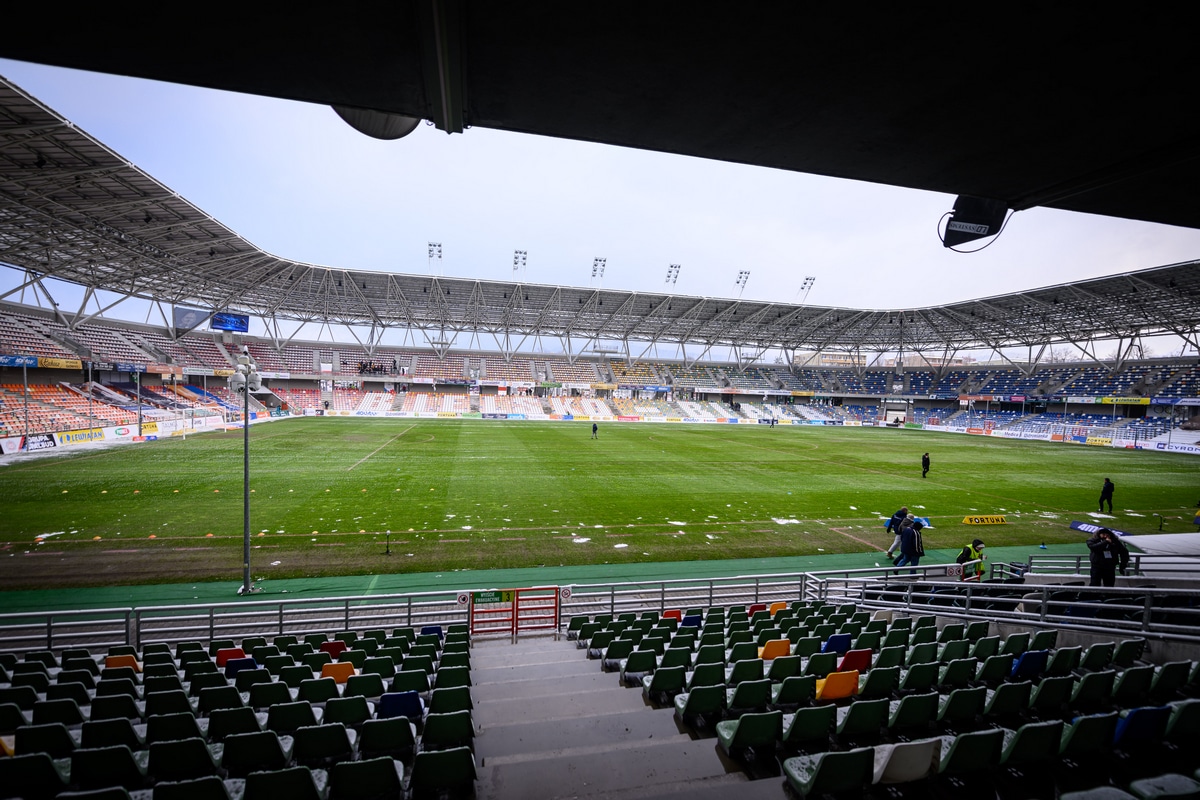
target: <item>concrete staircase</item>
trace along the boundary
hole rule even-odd
[[[776,764],[766,771],[773,776],[753,780],[721,751],[711,730],[703,737],[676,723],[672,709],[656,709],[645,701],[640,690],[621,686],[618,673],[604,673],[597,660],[589,660],[575,642],[546,636],[511,644],[508,640],[474,640],[472,664],[478,800],[514,800],[564,798],[614,799],[683,798],[704,800],[730,797],[779,800],[786,795]]]

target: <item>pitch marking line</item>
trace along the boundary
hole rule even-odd
[[[416,425],[411,425],[405,429],[363,458],[347,469],[347,471],[351,471],[359,465],[366,461],[396,440],[412,429]]]
[[[845,537],[853,540],[877,550],[880,549],[877,544],[857,537],[851,534],[844,528],[834,527],[831,526],[829,529]]]

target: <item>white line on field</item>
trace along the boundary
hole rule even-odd
[[[405,429],[363,458],[347,469],[347,471],[351,471],[356,467],[370,458],[412,429],[416,425],[411,425]]]

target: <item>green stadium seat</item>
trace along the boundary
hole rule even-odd
[[[773,754],[777,742],[782,739],[783,730],[782,723],[784,714],[780,711],[769,711],[760,713],[748,713],[741,715],[739,719],[717,722],[716,731],[719,745],[726,753],[735,758],[745,757],[748,752],[758,752],[766,754]]]
[[[852,794],[863,795],[873,779],[874,773],[874,749],[868,747],[839,752],[831,752],[798,756],[785,760],[782,765],[787,784],[799,798],[837,794],[843,795]]]
[[[340,723],[303,726],[291,731],[294,746],[293,757],[298,765],[315,768],[328,766],[343,761],[352,761],[355,755],[356,732]]]

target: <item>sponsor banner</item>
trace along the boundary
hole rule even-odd
[[[1155,449],[1160,451],[1186,453],[1196,455],[1200,455],[1200,445],[1192,444],[1159,442],[1155,444]]]
[[[544,388],[562,388],[562,384],[558,382],[542,381],[538,385]]]
[[[22,449],[24,438],[23,436],[10,437],[0,438],[0,452],[6,455],[16,453]]]
[[[759,418],[756,420],[758,424],[769,425],[771,424],[771,418]]]
[[[1014,395],[1009,398],[1010,402],[1019,403],[1024,403],[1028,398],[1024,395]]]
[[[618,388],[618,384],[606,383],[594,383],[587,386],[592,389],[609,390],[614,390]]]
[[[286,417],[290,416],[290,411],[279,408],[274,408],[270,410],[270,417]]]
[[[473,419],[477,419],[481,418],[480,412],[463,412],[460,416],[465,419],[469,418]]]
[[[795,397],[811,397],[815,395],[815,392],[811,391],[806,391],[794,390],[790,392],[790,396]]]
[[[523,414],[516,413],[512,414],[508,414],[507,418],[511,420],[522,420],[527,419],[527,415]],[[464,414],[463,417],[468,416]]]
[[[88,430],[77,430],[62,432],[55,434],[56,439],[59,446],[64,446],[94,441],[103,441],[105,438],[104,429],[97,428]]]
[[[541,414],[527,414],[522,416],[526,419],[533,420],[545,421],[551,419],[553,415]]]
[[[37,367],[39,359],[34,356],[4,355],[0,355],[0,366],[7,367]]]
[[[1089,397],[1069,396],[1065,398],[1065,402],[1072,404],[1096,404],[1100,402],[1100,398],[1094,397]],[[1055,398],[1055,400],[1063,400],[1063,398]]]
[[[355,416],[364,416],[373,417],[382,416],[384,412],[365,410],[359,410],[354,412]]]
[[[1200,406],[1200,398],[1182,398],[1177,401],[1176,405],[1187,406]]]
[[[183,367],[183,375],[202,376],[214,376],[216,371],[210,368],[190,367]]]
[[[440,418],[447,418],[445,417],[453,418],[458,417],[457,413],[453,412],[437,412],[436,416]]]
[[[407,417],[412,416],[411,412],[397,411],[388,411],[390,412],[385,412],[384,416],[389,417],[397,418],[398,417]]]
[[[288,379],[292,376],[290,372],[278,372],[259,370],[259,373],[262,378],[281,379]]]
[[[738,424],[740,420],[737,418],[729,418],[724,421],[729,424]]]
[[[695,418],[683,418],[683,423],[699,423],[703,421]]]
[[[1091,534],[1095,534],[1103,528],[1106,528],[1115,534],[1122,537],[1131,535],[1127,532],[1122,531],[1106,526],[1092,523],[1077,521],[1072,521],[1069,527],[1073,530],[1077,530]]]
[[[1177,402],[1177,398],[1163,397],[1164,398],[1155,397],[1150,400],[1151,405],[1175,405]]]
[[[1008,524],[1005,515],[981,515],[979,516],[968,516],[963,518],[963,524],[972,525],[985,525]]]
[[[1076,443],[1086,444],[1088,439],[1087,435],[1068,435],[1064,437],[1063,441],[1067,441],[1071,442]]]
[[[858,420],[845,420],[842,422],[843,426],[852,427],[862,427],[863,423]]]
[[[1103,397],[1098,399],[1098,403],[1112,405],[1150,405],[1150,399],[1145,397]]]
[[[1085,442],[1086,445],[1095,446],[1112,446],[1113,442],[1112,437],[1088,436]]]
[[[54,447],[58,444],[53,434],[45,433],[40,433],[36,434],[31,434],[26,437],[25,450],[29,451],[46,450]]]
[[[664,420],[669,423],[679,423],[683,422],[683,418],[669,417]]]
[[[115,371],[119,372],[136,373],[144,373],[146,370],[146,365],[142,364],[137,364],[122,362],[115,362],[113,366]]]
[[[617,418],[618,421],[632,422],[636,422],[641,421],[642,418],[640,416],[618,415]],[[589,419],[586,417],[577,417],[577,419]]]
[[[152,363],[146,366],[146,372],[151,374],[168,375],[182,375],[183,371],[181,367],[156,363]]]
[[[83,367],[82,361],[78,359],[69,359],[40,357],[37,359],[39,367],[43,368],[81,370]]]
[[[977,435],[985,435],[991,432],[983,428],[973,427],[969,427],[965,429],[966,434]]]
[[[912,422],[906,422],[903,426],[904,428],[913,429],[921,429],[925,427],[922,423]]]
[[[484,413],[480,416],[484,419],[490,419],[503,420],[508,418],[508,415],[503,413]]]

